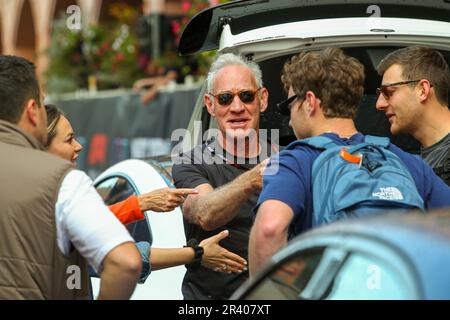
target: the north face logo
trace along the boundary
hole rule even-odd
[[[423,200],[418,192],[414,179],[402,160],[394,153],[389,150],[390,140],[386,138],[371,136],[364,137],[364,142],[355,144],[337,144],[327,136],[318,136],[310,138],[294,141],[283,150],[292,150],[302,146],[313,148],[321,152],[319,156],[314,161],[311,172],[313,204],[313,227],[343,219],[368,216],[392,210],[402,212],[406,209],[418,208],[424,210]],[[354,159],[356,154],[360,154],[365,160]],[[355,137],[354,141],[361,139]],[[346,153],[341,152],[343,148]]]
[[[401,192],[397,188],[393,187],[388,187],[386,188],[380,188],[380,192],[374,192],[373,191],[372,196],[382,200],[403,200],[404,198]]]

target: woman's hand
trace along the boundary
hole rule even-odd
[[[240,273],[247,270],[247,264],[246,260],[239,256],[220,246],[218,243],[229,235],[229,231],[225,230],[216,235],[201,241],[199,245],[204,248],[204,254],[203,254],[201,263],[202,265],[215,271],[227,273]]]
[[[169,212],[173,210],[178,206],[182,204],[187,196],[191,194],[196,194],[199,192],[195,189],[182,189],[165,188],[161,189],[158,189],[148,193],[143,194],[138,196],[138,200],[141,211],[145,211],[150,210],[158,212]]]

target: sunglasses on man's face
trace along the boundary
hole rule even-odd
[[[261,88],[259,88],[253,91],[251,90],[243,90],[236,93],[228,91],[220,93],[216,95],[210,93],[210,95],[217,99],[218,103],[223,106],[227,106],[231,104],[233,101],[235,96],[237,95],[242,102],[246,104],[251,103],[254,101],[256,94]]]
[[[279,112],[283,115],[290,116],[291,105],[293,102],[297,97],[297,95],[294,95],[279,103],[277,103],[277,108]]]
[[[419,82],[421,79],[417,80],[412,80],[404,81],[393,83],[382,85],[378,88],[376,89],[376,93],[377,99],[381,93],[384,97],[387,100],[392,96],[395,91],[391,90],[389,90],[389,87],[391,87],[409,84],[417,82]]]

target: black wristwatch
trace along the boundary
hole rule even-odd
[[[193,248],[195,252],[193,260],[189,263],[184,266],[189,269],[193,269],[198,268],[201,264],[202,258],[204,251],[203,247],[201,247],[196,239],[190,239],[184,247],[189,247]]]

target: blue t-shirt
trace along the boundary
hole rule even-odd
[[[289,238],[293,237],[311,228],[312,228],[313,204],[311,174],[313,163],[320,153],[319,150],[306,146],[298,146],[294,149],[290,150],[284,150],[276,157],[272,159],[268,168],[278,165],[277,170],[272,174],[264,175],[264,181],[263,188],[254,211],[256,213],[258,208],[261,203],[267,200],[278,200],[285,203],[293,210],[294,216],[293,220],[289,228]],[[430,166],[428,165],[418,156],[407,153],[390,143],[389,150],[396,154],[404,163],[409,170],[415,182],[418,191],[423,200],[426,209],[439,208],[450,206],[450,188],[438,177],[434,173]],[[343,139],[332,133],[326,133],[322,135],[331,139],[337,144],[353,145],[364,142],[364,135],[357,133],[349,139]]]

